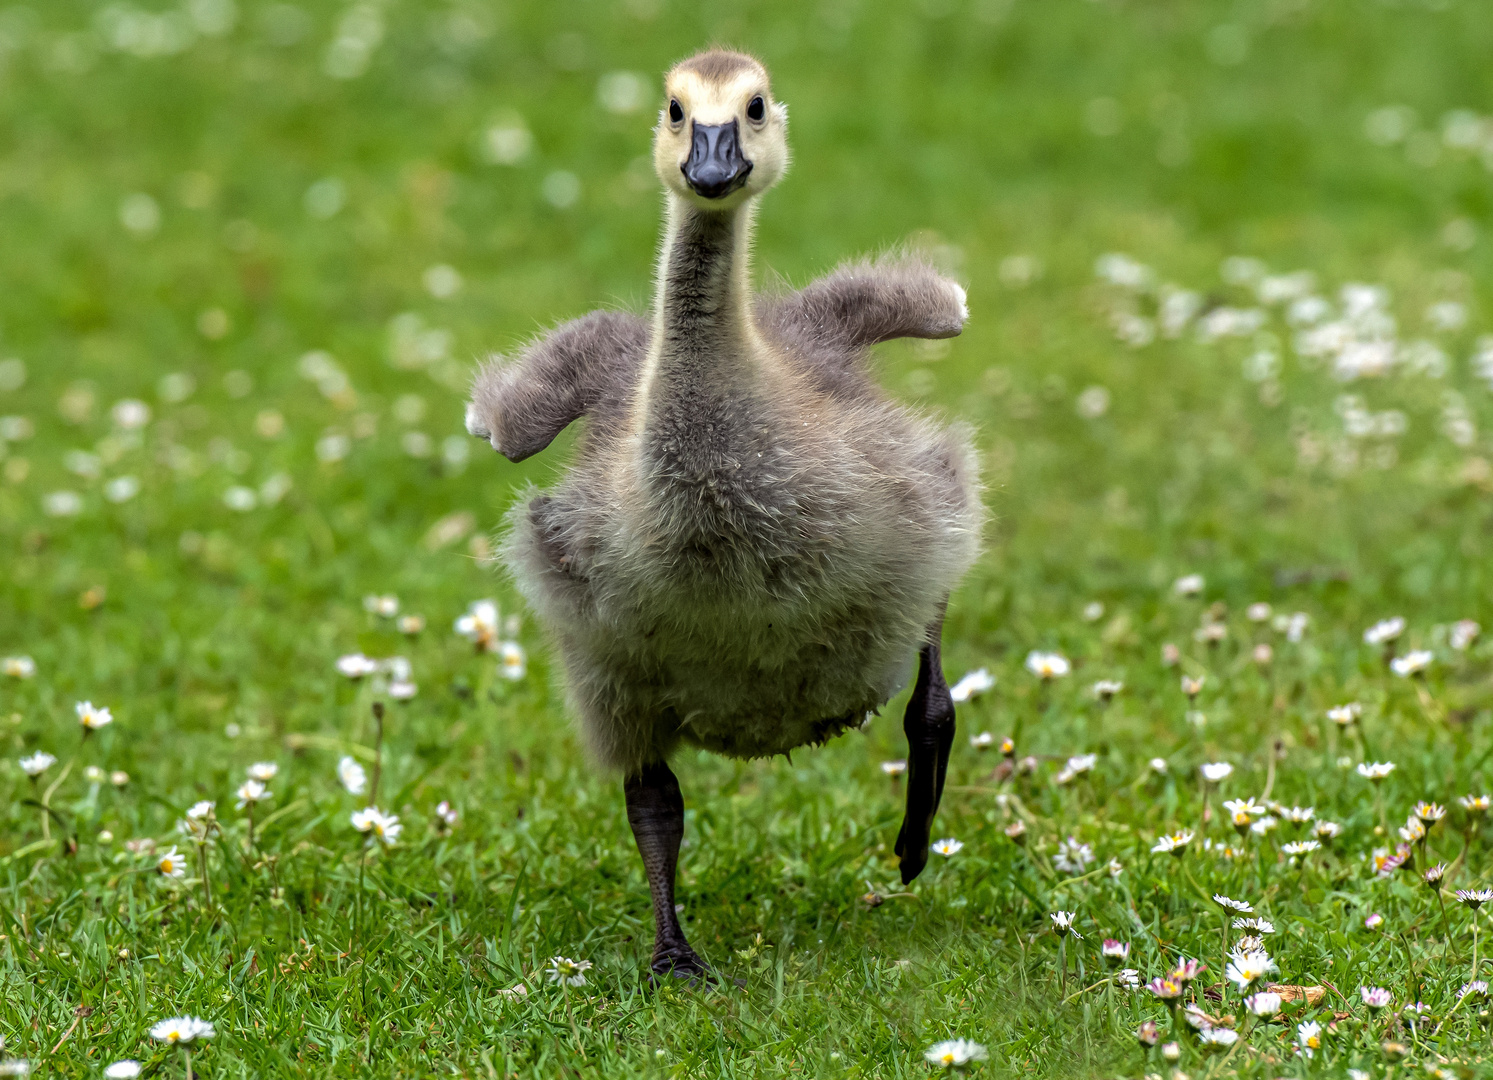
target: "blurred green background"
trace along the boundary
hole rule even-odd
[[[119,886],[110,855],[7,863],[9,906],[49,920],[100,967],[9,956],[6,1036],[68,1019],[136,933],[213,971],[187,980],[141,974],[113,1039],[172,1009],[220,1007],[252,939],[282,950],[344,924],[354,873],[328,849],[348,843],[330,768],[344,742],[367,741],[366,699],[332,672],[339,653],[410,654],[422,691],[391,731],[391,774],[416,821],[446,795],[464,805],[462,852],[402,864],[448,925],[452,953],[490,954],[508,982],[546,956],[595,939],[593,959],[637,965],[649,914],[613,784],[591,775],[569,733],[537,627],[522,626],[530,676],[510,686],[449,633],[450,621],[485,594],[516,612],[512,591],[487,561],[490,533],[522,484],[556,476],[570,440],[517,467],[460,434],[464,393],[475,359],[598,306],[646,306],[661,203],[646,156],[664,68],[711,42],[755,51],[790,110],[794,168],[763,205],[756,259],[764,283],[799,285],[847,257],[909,243],[928,250],[970,287],[971,324],[951,346],[889,344],[880,367],[893,394],[977,425],[993,517],[986,554],[953,604],[947,649],[951,674],[985,663],[1013,688],[973,722],[1026,730],[1035,752],[1063,754],[1100,741],[1143,754],[1181,728],[1175,702],[1098,722],[1061,697],[1041,725],[1018,671],[1027,648],[1046,646],[1174,697],[1174,675],[1152,672],[1163,639],[1191,645],[1165,589],[1180,573],[1206,571],[1210,599],[1309,611],[1318,638],[1301,656],[1302,711],[1355,685],[1361,625],[1403,609],[1421,629],[1488,612],[1493,359],[1481,361],[1493,269],[1493,22],[1479,0],[979,0],[684,3],[188,0],[180,6],[49,2],[0,6],[0,653],[33,655],[39,677],[0,686],[7,856],[37,837],[15,756],[71,739],[71,701],[91,697],[121,717],[87,752],[134,775],[129,796],[75,793],[78,828],[158,836],[193,798],[226,798],[248,760],[298,753],[284,802],[307,801],[283,849],[301,851],[302,915],[248,905],[233,929],[88,927],[84,913]],[[692,762],[682,772],[720,831],[712,854],[686,848],[686,896],[714,910],[701,949],[720,960],[783,920],[806,945],[862,885],[860,832],[895,827],[896,805],[873,761],[901,754],[895,720],[883,719],[870,744],[843,742],[793,767]],[[897,950],[864,928],[823,948],[790,1008],[779,962],[759,1028],[722,1036],[708,1000],[615,1021],[639,1040],[611,1068],[655,1069],[654,1045],[706,1075],[780,1075],[785,1062],[827,1070],[832,1039],[870,1075],[903,1076],[927,1039],[973,1009],[988,1041],[1018,980],[1013,956],[946,911],[899,924],[927,956],[995,967],[918,983],[845,983],[844,970]],[[488,1002],[416,1045],[407,1025],[347,1004],[335,979],[274,1005],[273,1053],[239,1030],[222,1040],[223,1070],[481,1069],[474,1052],[553,1076],[550,1043]],[[1400,343],[1426,340],[1443,358],[1346,385],[1297,352],[1281,305],[1242,331],[1165,333],[1158,305],[1185,289],[1198,312],[1259,310],[1263,277],[1297,270],[1334,306],[1345,282],[1383,284]],[[1087,1016],[1010,1028],[999,1068],[1085,1072],[1122,1054]],[[433,1010],[478,978],[409,929],[411,953],[382,971],[388,1003]],[[430,628],[411,642],[361,608],[365,593],[396,593]],[[1133,287],[1096,277],[1096,259],[1120,251],[1150,268]],[[901,995],[896,1019],[862,1028],[857,994]],[[1221,702],[1222,738],[1253,748],[1246,704]],[[796,883],[783,915],[752,906],[788,874]],[[322,1017],[318,1058],[290,1028],[308,1010]],[[1008,887],[985,913],[998,923],[1025,901]],[[860,816],[842,851],[819,826]],[[471,862],[462,886],[442,878],[446,858]],[[1480,689],[1460,689],[1454,707],[1485,709]],[[518,936],[514,910],[550,919]],[[1108,608],[1097,626],[1079,616],[1093,600]],[[1353,416],[1400,415],[1357,431]]]

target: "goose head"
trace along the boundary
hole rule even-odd
[[[716,211],[732,209],[769,188],[781,177],[788,164],[786,105],[773,100],[767,71],[756,59],[740,53],[712,49],[681,62],[668,73],[665,83],[666,96],[655,133],[654,166],[665,188],[702,209]]]

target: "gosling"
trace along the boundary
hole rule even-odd
[[[914,653],[919,665],[903,724],[909,744],[905,816],[895,847],[904,884],[924,868],[955,729],[954,709],[940,663],[941,626],[949,593],[977,556],[982,511],[969,432],[940,425],[886,398],[868,375],[869,346],[890,339],[958,336],[967,317],[964,289],[913,256],[847,264],[796,293],[753,296],[749,256],[757,200],[788,168],[787,108],[773,97],[766,68],[751,56],[712,49],[671,69],[652,154],[668,207],[651,317],[602,310],[563,325],[509,359],[487,362],[474,381],[466,428],[514,462],[536,454],[581,415],[590,418],[572,467],[558,487],[524,498],[510,513],[502,558],[563,657],[569,701],[595,757],[622,775],[627,811],[650,887],[656,932],[651,971],[701,981],[710,971],[680,930],[673,897],[685,806],[668,758],[682,745],[747,759],[787,753],[857,728],[909,681]]]

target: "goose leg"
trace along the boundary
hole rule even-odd
[[[941,614],[928,630],[928,639],[920,651],[919,673],[904,718],[904,730],[909,742],[905,817],[895,845],[895,852],[900,858],[901,877],[904,884],[910,883],[927,864],[933,820],[940,801],[955,730],[955,710],[941,667],[940,645],[942,618]]]
[[[678,853],[684,830],[684,805],[677,779],[664,761],[644,765],[638,774],[624,781],[627,815],[643,862],[651,893],[656,932],[651,968],[656,975],[672,974],[695,983],[709,976],[709,968],[688,943],[680,926],[675,908],[674,890]]]

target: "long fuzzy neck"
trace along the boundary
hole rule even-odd
[[[668,208],[667,231],[659,268],[655,315],[666,353],[686,352],[692,340],[705,334],[723,343],[743,341],[750,325],[748,304],[750,292],[749,271],[753,210],[750,202],[726,212],[705,212],[671,194]]]
[[[706,212],[670,194],[666,236],[660,256],[654,305],[654,340],[644,371],[641,399],[645,425],[682,394],[691,397],[739,394],[750,379],[759,341],[750,314],[750,249],[753,213],[750,202],[727,212]]]
[[[705,475],[717,471],[734,452],[733,432],[750,409],[766,353],[751,317],[749,259],[753,213],[750,202],[728,212],[706,212],[671,194],[669,203],[666,236],[659,260],[652,345],[641,376],[633,420],[650,473],[662,472],[676,477]]]

